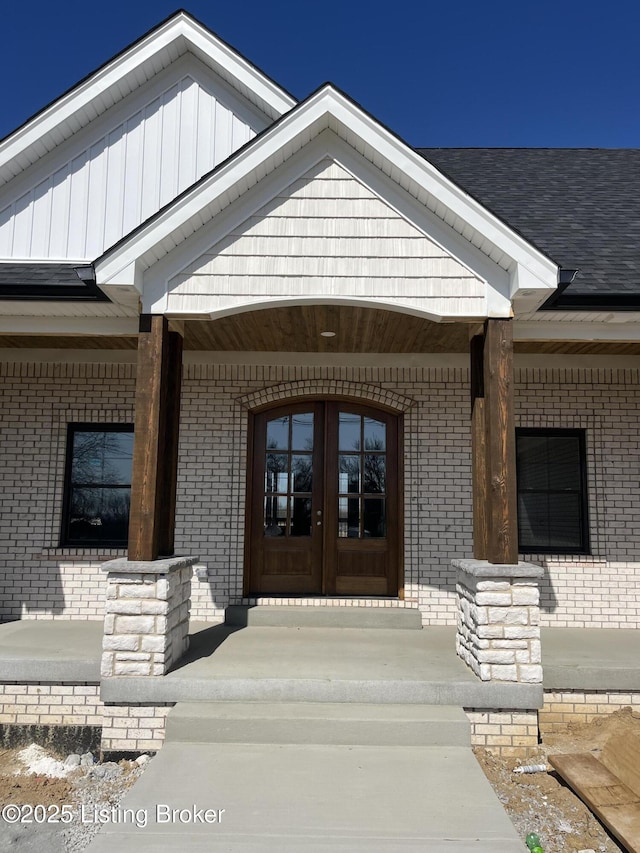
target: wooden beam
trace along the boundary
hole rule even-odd
[[[475,334],[471,330],[470,347],[471,402],[472,458],[473,529],[473,550],[474,558],[480,560],[487,559],[487,455],[485,413],[483,352],[484,348],[484,334]]]
[[[136,384],[135,423],[128,555],[130,560],[150,561],[172,553],[175,516],[175,485],[177,473],[177,450],[182,347],[180,336],[169,332],[166,318],[158,315],[141,315],[140,320]]]
[[[161,458],[163,484],[159,505],[160,523],[158,549],[160,557],[174,555],[176,493],[177,486],[178,449],[183,342],[182,335],[172,330],[168,335],[167,381],[164,385],[166,390],[164,401],[165,411],[165,449]]]
[[[506,564],[516,563],[518,558],[517,523],[516,462],[513,387],[513,321],[509,319],[490,319],[486,321],[483,358],[484,364],[484,394],[487,471],[487,558],[491,563]]]

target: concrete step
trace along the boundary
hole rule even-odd
[[[470,727],[468,719],[461,707],[438,705],[420,705],[282,702],[179,702],[168,715],[166,727],[166,741],[173,743],[238,743],[377,746],[470,746]]]
[[[346,628],[381,629],[422,629],[421,612],[415,608],[385,607],[373,607],[266,605],[251,606],[245,605],[230,605],[225,610],[225,624],[234,627]]]

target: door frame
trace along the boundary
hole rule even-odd
[[[249,410],[247,428],[247,453],[245,501],[245,515],[243,527],[244,536],[243,597],[249,597],[256,594],[250,592],[252,548],[253,510],[254,505],[253,496],[255,431],[256,417],[264,412],[297,404],[330,403],[352,405],[393,415],[397,423],[397,531],[395,547],[397,587],[397,596],[370,596],[378,598],[396,597],[401,600],[405,598],[404,581],[404,550],[405,531],[404,506],[404,413],[390,406],[382,405],[365,397],[345,395],[310,394],[294,396],[267,403]],[[324,582],[321,596],[310,596],[293,593],[267,594],[269,598],[324,597]],[[338,598],[363,597],[356,595],[337,595]]]

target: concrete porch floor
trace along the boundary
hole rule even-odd
[[[174,701],[203,698],[242,699],[242,680],[262,681],[264,691],[270,686],[264,682],[275,679],[289,682],[289,691],[318,691],[321,687],[333,693],[333,701],[339,701],[350,683],[350,689],[371,680],[387,695],[400,688],[415,697],[412,701],[463,704],[452,693],[467,694],[481,688],[496,688],[497,694],[483,693],[485,700],[504,700],[501,690],[512,687],[528,689],[529,685],[483,685],[455,654],[455,628],[433,627],[409,631],[321,628],[238,628],[194,622],[191,626],[191,647],[187,656],[171,674],[158,679],[113,679],[122,688],[142,682],[154,681],[153,696],[144,701]],[[34,682],[39,681],[99,682],[102,622],[61,620],[24,620],[0,624],[0,681]],[[542,628],[544,689],[640,690],[640,631],[599,629]],[[498,707],[491,701],[488,707]]]

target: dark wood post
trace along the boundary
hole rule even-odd
[[[517,564],[518,554],[514,408],[513,399],[513,354],[512,321],[508,319],[488,319],[481,332],[472,332],[470,339],[473,509],[474,558],[500,564]]]
[[[491,563],[514,564],[518,560],[516,465],[513,387],[513,321],[509,319],[488,319],[485,324],[484,361],[484,378],[487,478],[488,516],[487,558]]]
[[[488,536],[487,523],[487,464],[484,383],[484,330],[479,333],[472,331],[470,338],[470,359],[472,454],[473,525],[473,548],[474,558],[478,560],[487,560],[487,540]]]
[[[182,355],[182,338],[177,332],[169,332],[167,319],[159,315],[141,315],[138,350],[135,409],[135,424],[128,556],[130,560],[150,561],[174,553],[175,506]]]

